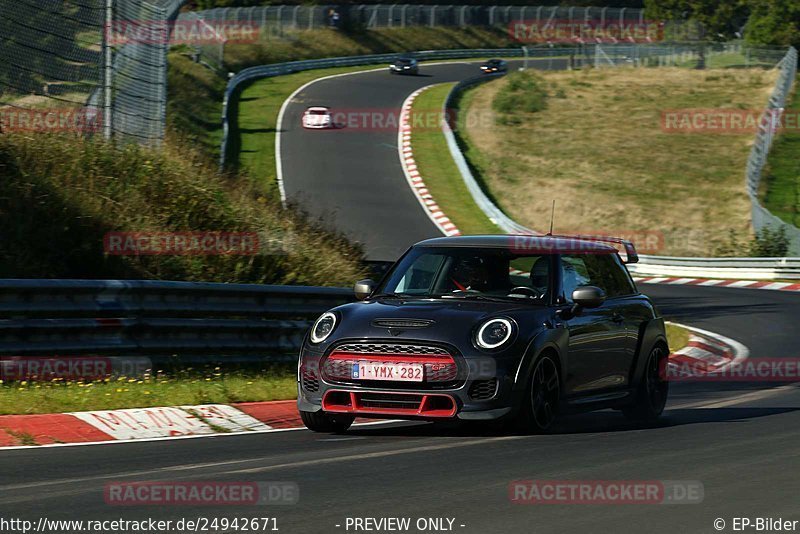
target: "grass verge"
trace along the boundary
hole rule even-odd
[[[688,343],[691,332],[687,329],[679,325],[672,323],[667,323],[665,326],[668,343],[670,352],[673,353],[687,345]]]
[[[221,120],[223,98],[227,83],[225,79],[215,72],[195,62],[179,51],[172,51],[168,57],[168,95],[167,122],[170,139],[173,143],[188,144],[214,162],[218,161],[223,132]]]
[[[0,415],[19,414],[36,414],[165,406],[233,403],[292,399],[296,398],[296,372],[293,365],[274,366],[256,373],[212,371],[203,374],[189,370],[173,376],[160,374],[143,378],[116,378],[86,382],[57,380],[48,382],[25,381],[0,384]]]
[[[225,62],[228,69],[234,72],[250,66],[308,59],[401,52],[419,50],[470,48],[502,48],[520,46],[511,40],[505,28],[410,27],[402,28],[386,28],[352,31],[337,30],[326,28],[311,30],[289,30],[278,36],[262,36],[263,40],[255,44],[231,44],[225,47]]]
[[[430,193],[441,209],[463,234],[493,234],[503,232],[489,220],[475,202],[450,154],[445,138],[440,128],[441,112],[447,96],[455,84],[447,83],[437,85],[421,93],[413,102],[411,119],[411,124],[421,124],[425,126],[412,129],[411,143],[414,156],[419,171]]]
[[[163,150],[151,150],[134,145],[116,146],[96,138],[88,139],[71,135],[11,134],[0,136],[0,246],[0,278],[56,278],[145,279],[315,285],[348,285],[363,274],[360,249],[304,217],[302,213],[282,208],[279,201],[264,194],[246,182],[221,175],[203,158],[185,147],[177,148],[168,144]],[[258,236],[259,250],[244,254],[188,255],[110,255],[105,252],[104,237],[108,232],[188,232],[252,232]]]
[[[782,131],[774,142],[773,147],[768,157],[767,164],[764,175],[762,200],[765,207],[782,220],[796,226],[800,226],[800,132],[796,126]],[[785,106],[788,114],[797,114],[800,98],[797,88],[800,78],[795,80],[795,89],[792,96]]]
[[[655,245],[642,253],[688,256],[710,256],[729,239],[731,229],[742,243],[750,240],[749,202],[741,182],[754,133],[666,133],[661,127],[662,111],[698,108],[760,109],[766,103],[777,73],[758,69],[694,70],[676,68],[642,69],[621,68],[539,73],[547,94],[547,106],[539,112],[522,114],[521,124],[506,124],[491,105],[516,76],[532,76],[528,73],[512,73],[506,77],[471,89],[461,102],[467,118],[461,137],[468,147],[465,154],[505,211],[521,224],[534,228],[546,228],[553,199],[557,201],[555,224],[557,232],[603,233],[656,235]]]

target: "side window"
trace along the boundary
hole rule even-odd
[[[589,270],[584,260],[588,258],[588,255],[575,255],[573,256],[562,256],[561,267],[561,276],[564,295],[567,300],[571,302],[571,295],[576,288],[583,285],[599,285],[590,277]]]
[[[637,293],[636,289],[628,273],[617,253],[609,255],[612,264],[611,268],[611,276],[615,293],[615,296],[621,296],[632,295]]]
[[[584,260],[588,271],[592,280],[592,284],[604,290],[608,298],[633,294],[634,290],[617,255],[615,254],[595,254],[591,255],[585,255]]]
[[[396,287],[395,291],[399,293],[411,294],[418,293],[424,294],[429,292],[434,281],[434,277],[440,268],[444,260],[444,256],[437,254],[424,254],[417,258],[412,265],[406,272]]]

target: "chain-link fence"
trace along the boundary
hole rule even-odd
[[[71,129],[90,129],[95,127],[95,117],[88,117],[81,111],[89,96],[102,82],[102,36],[105,16],[102,4],[95,0],[75,0],[69,3],[58,0],[0,0],[0,117],[0,131],[18,130]]]
[[[112,22],[107,27],[108,40],[114,53],[110,68],[112,102],[109,126],[115,137],[156,144],[163,140],[166,118],[167,84],[167,57],[174,20],[183,0],[116,0],[113,7]]]
[[[78,131],[157,145],[163,140],[165,124],[167,55],[173,21],[183,0],[12,0],[0,0],[0,131]]]
[[[789,255],[800,256],[800,229],[785,222],[773,214],[759,202],[759,192],[763,170],[777,130],[786,101],[790,93],[797,74],[798,52],[792,46],[781,61],[779,77],[760,121],[758,129],[747,164],[746,173],[746,183],[747,191],[751,201],[751,212],[753,228],[757,233],[768,227],[774,231],[783,229],[789,239]]]
[[[596,21],[605,24],[614,21],[620,23],[645,20],[643,9],[600,7],[525,6],[420,5],[408,4],[376,5],[263,6],[230,8],[217,8],[198,12],[206,20],[218,22],[235,22],[255,24],[263,28],[273,28],[277,31],[293,29],[313,29],[330,26],[337,27],[348,25],[369,28],[419,26],[489,26],[517,21],[534,21],[538,23],[549,21],[567,21],[575,23]]]
[[[385,5],[353,5],[345,6],[323,5],[311,6],[295,5],[220,8],[180,14],[179,20],[189,23],[200,20],[221,37],[217,40],[209,39],[195,46],[197,53],[215,69],[223,69],[224,50],[227,43],[224,29],[233,25],[248,26],[255,29],[261,41],[287,39],[289,32],[325,28],[367,29],[417,27],[466,27],[470,26],[497,27],[509,33],[509,37],[524,44],[528,35],[514,35],[514,24],[520,24],[523,31],[537,30],[543,34],[556,28],[573,28],[579,25],[589,25],[593,28],[619,28],[646,23],[643,9],[598,7],[523,6],[421,5],[403,4]]]
[[[773,68],[782,61],[786,53],[786,47],[758,47],[748,46],[740,42],[723,43],[661,44],[596,44],[584,49],[584,53],[580,56],[583,64],[590,65],[597,68],[623,65],[649,67],[660,66],[699,67],[701,62],[704,68],[750,68],[754,67]]]

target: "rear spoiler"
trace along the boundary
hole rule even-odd
[[[616,237],[593,235],[553,235],[549,237],[566,238],[576,238],[599,242],[618,244],[623,246],[626,254],[625,264],[631,264],[639,262],[639,257],[634,245],[631,241]]]

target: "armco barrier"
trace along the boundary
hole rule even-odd
[[[314,319],[326,310],[354,299],[352,290],[336,288],[151,281],[17,280],[0,280],[0,356],[25,355],[55,355],[145,356],[156,362],[179,358],[191,361],[267,361],[276,357],[296,354],[305,333]]]
[[[724,278],[758,280],[800,280],[800,258],[709,258],[675,257],[641,255],[639,263],[627,266],[634,276],[649,276],[691,278]]]

